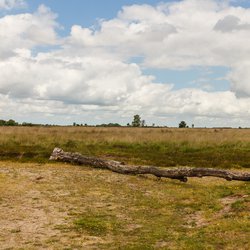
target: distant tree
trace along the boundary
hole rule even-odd
[[[117,123],[108,123],[110,124],[105,124],[106,127],[120,127],[121,125]]]
[[[127,123],[127,126],[130,127],[130,123]]]
[[[121,125],[117,123],[107,123],[109,124],[104,124],[96,125],[96,127],[121,127]]]
[[[22,126],[36,126],[36,124],[25,122],[24,123],[23,121]]]
[[[138,115],[134,115],[134,118],[132,122],[132,126],[135,127],[140,127],[141,125],[141,117],[137,114]]]
[[[145,120],[142,120],[141,122],[141,126],[144,127],[146,124]]]
[[[192,124],[192,128],[194,128],[194,124]]]
[[[18,124],[15,120],[11,119],[6,122],[6,126],[17,126]]]
[[[185,121],[181,121],[179,124],[179,128],[187,128],[188,127]]]
[[[4,120],[0,120],[0,126],[5,126],[6,125],[6,121]]]
[[[73,126],[76,126],[77,125],[76,122],[73,122]]]

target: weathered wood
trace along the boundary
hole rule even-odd
[[[187,177],[198,177],[211,176],[225,179],[229,181],[235,180],[242,181],[250,181],[250,172],[235,172],[226,170],[207,168],[192,168],[188,167],[172,168],[164,168],[152,166],[142,166],[126,165],[121,162],[93,157],[85,156],[78,153],[65,152],[59,148],[55,148],[52,153],[50,159],[51,160],[66,162],[81,165],[86,165],[91,166],[95,168],[107,169],[117,173],[134,175],[141,174],[149,174],[153,175],[157,177],[163,177],[173,179],[177,179],[183,182],[187,182]]]

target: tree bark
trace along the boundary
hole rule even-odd
[[[160,178],[162,177],[166,178],[175,179],[179,180],[183,182],[187,182],[188,177],[198,177],[211,176],[225,179],[229,181],[235,180],[242,181],[250,181],[250,172],[236,172],[225,170],[220,169],[204,168],[192,168],[188,167],[172,168],[164,168],[153,166],[142,166],[126,165],[121,162],[93,157],[85,156],[78,153],[65,152],[59,148],[55,148],[50,156],[50,160],[60,161],[64,162],[73,163],[79,165],[87,165],[96,168],[106,169],[122,174],[136,175],[139,174],[150,174]]]

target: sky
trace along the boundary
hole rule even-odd
[[[250,1],[238,0],[182,0],[178,1],[132,0],[94,0],[90,1],[74,0],[0,0],[0,119],[14,119],[19,122],[68,125],[73,123],[94,124],[117,122],[123,125],[131,122],[135,114],[139,114],[149,125],[177,126],[180,121],[185,120],[191,127],[192,123],[197,127],[250,127]]]

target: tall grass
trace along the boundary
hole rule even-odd
[[[0,158],[9,160],[46,162],[54,147],[61,147],[65,150],[74,151],[78,151],[84,154],[112,158],[136,164],[153,164],[161,166],[171,166],[186,165],[200,167],[216,167],[231,168],[250,167],[250,130],[244,129],[181,129],[159,128],[106,128],[84,127],[0,127]]]

